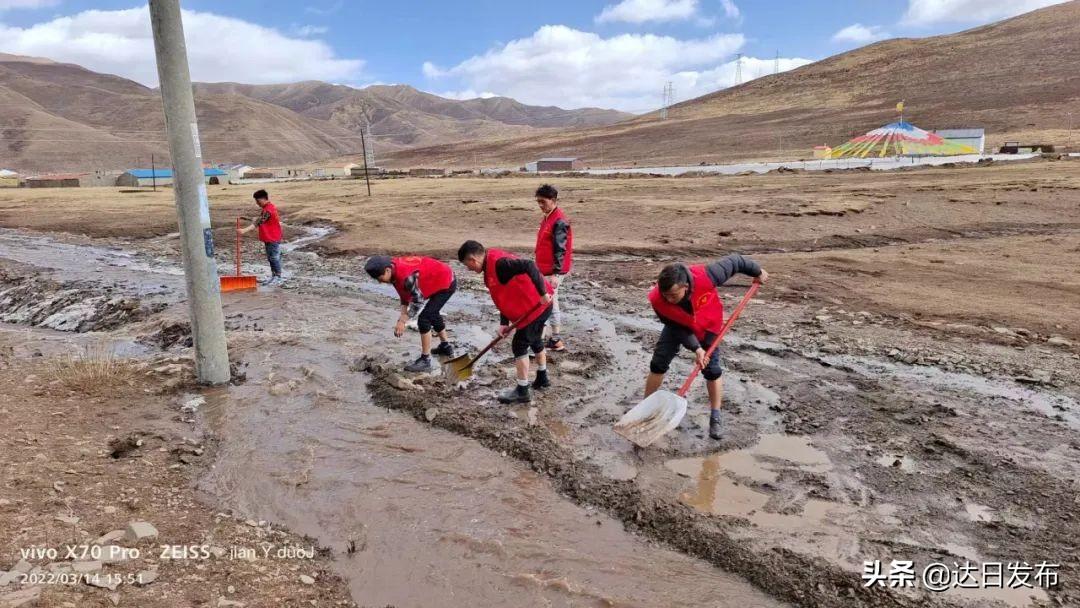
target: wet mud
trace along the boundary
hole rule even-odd
[[[1030,606],[1077,603],[1076,480],[1080,471],[1080,374],[1071,351],[1032,344],[963,343],[959,359],[932,329],[912,329],[876,315],[818,311],[797,301],[756,299],[723,345],[725,439],[709,440],[703,386],[691,390],[689,412],[679,427],[647,450],[637,449],[611,431],[614,421],[637,402],[658,324],[642,306],[635,275],[620,282],[593,282],[586,269],[569,283],[564,295],[569,351],[548,357],[554,386],[523,407],[500,406],[493,393],[511,382],[510,352],[502,345],[482,360],[469,384],[449,387],[438,374],[411,376],[400,370],[416,351],[416,334],[391,340],[395,301],[388,288],[363,280],[356,259],[324,258],[300,249],[289,252],[290,288],[224,296],[231,354],[244,383],[205,391],[190,420],[218,446],[199,487],[212,501],[311,536],[331,549],[359,604],[427,605],[468,592],[473,605],[505,606],[507,597],[523,597],[523,604],[575,605]],[[49,237],[19,233],[16,242],[41,238],[52,259],[49,265],[20,253],[10,264],[38,280],[96,282],[78,269],[80,246],[113,261],[106,283],[128,297],[158,285],[136,308],[161,307],[87,329],[126,336],[140,348],[185,353],[173,252],[164,240],[143,253],[115,252],[99,244],[50,242]],[[932,594],[864,587],[859,573],[867,560],[1060,562],[1062,583],[1049,591],[1024,589]],[[458,351],[476,350],[490,338],[497,318],[477,278],[458,267],[460,289],[445,310]],[[689,359],[680,357],[671,365],[671,384],[689,371]],[[721,293],[731,303],[742,294],[736,284]]]

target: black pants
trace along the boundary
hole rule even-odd
[[[515,359],[526,357],[530,348],[536,355],[545,350],[543,332],[546,324],[552,313],[552,306],[549,305],[541,315],[525,326],[517,328],[512,339],[512,351]]]
[[[689,329],[673,327],[665,324],[654,350],[650,365],[650,372],[658,374],[664,374],[668,371],[670,363],[678,353],[684,342],[686,335],[690,333]],[[711,355],[707,365],[702,371],[702,375],[708,380],[715,380],[721,377],[723,370],[720,360],[719,349],[715,349]],[[702,347],[707,350],[716,336],[707,332]]]
[[[445,322],[441,314],[441,310],[452,295],[456,292],[457,284],[455,279],[447,289],[435,293],[428,299],[417,320],[417,325],[418,331],[422,334],[427,333],[433,330],[438,333],[445,329]]]

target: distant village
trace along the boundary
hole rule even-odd
[[[231,184],[251,184],[294,181],[377,178],[408,177],[442,177],[450,175],[479,173],[484,171],[454,171],[438,168],[418,168],[394,170],[371,166],[366,169],[363,164],[350,163],[339,166],[335,165],[288,167],[256,167],[240,164],[204,164],[204,180],[208,185]],[[12,170],[0,169],[0,188],[51,188],[96,187],[145,188],[171,186],[173,179],[172,169],[167,168],[134,168],[121,171],[94,171],[29,175],[22,175]],[[535,172],[552,171],[563,172],[581,170],[579,159],[561,157],[540,159],[520,168],[521,171]]]

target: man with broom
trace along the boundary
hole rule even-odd
[[[511,322],[516,330],[512,339],[512,352],[515,359],[516,385],[498,394],[500,403],[528,403],[532,399],[528,377],[530,364],[528,353],[530,348],[536,356],[537,372],[532,387],[542,391],[550,386],[546,365],[547,360],[543,335],[545,325],[551,314],[553,290],[533,261],[516,257],[512,254],[495,248],[487,249],[478,241],[468,240],[459,248],[458,259],[471,271],[483,274],[485,284],[501,316],[499,334],[506,335],[511,329]]]
[[[708,265],[669,264],[661,270],[656,284],[648,294],[649,301],[664,327],[654,350],[645,386],[646,399],[659,389],[670,364],[682,346],[695,353],[695,364],[700,367],[706,380],[710,404],[709,436],[715,440],[722,439],[722,423],[720,412],[722,397],[721,366],[718,348],[706,361],[706,352],[723,326],[724,308],[716,290],[734,275],[740,273],[753,277],[756,282],[764,283],[769,278],[767,273],[757,262],[734,253]]]
[[[379,255],[369,258],[365,264],[365,270],[374,279],[382,283],[392,284],[399,297],[401,310],[393,335],[400,338],[404,333],[408,320],[419,311],[417,322],[421,343],[421,355],[405,367],[406,372],[428,372],[436,369],[430,354],[453,357],[453,348],[449,342],[445,322],[441,314],[443,307],[456,290],[458,284],[450,266],[435,258],[414,256],[394,258]],[[433,350],[431,346],[433,331],[440,337],[440,344]]]

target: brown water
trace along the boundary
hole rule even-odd
[[[705,606],[750,608],[783,606],[741,579],[705,563],[655,545],[625,531],[618,521],[570,503],[527,467],[462,438],[371,405],[363,375],[346,369],[349,357],[368,347],[361,338],[390,323],[385,311],[366,311],[359,316],[341,314],[346,307],[300,301],[294,294],[279,300],[264,294],[257,300],[232,299],[231,305],[261,319],[268,331],[246,337],[247,384],[207,392],[203,415],[214,434],[222,438],[219,458],[199,487],[254,518],[283,524],[335,550],[337,568],[349,581],[357,603],[370,606]],[[412,339],[379,344],[404,353],[415,346]],[[344,553],[351,540],[358,549],[351,557]],[[303,334],[303,344],[290,336]]]

